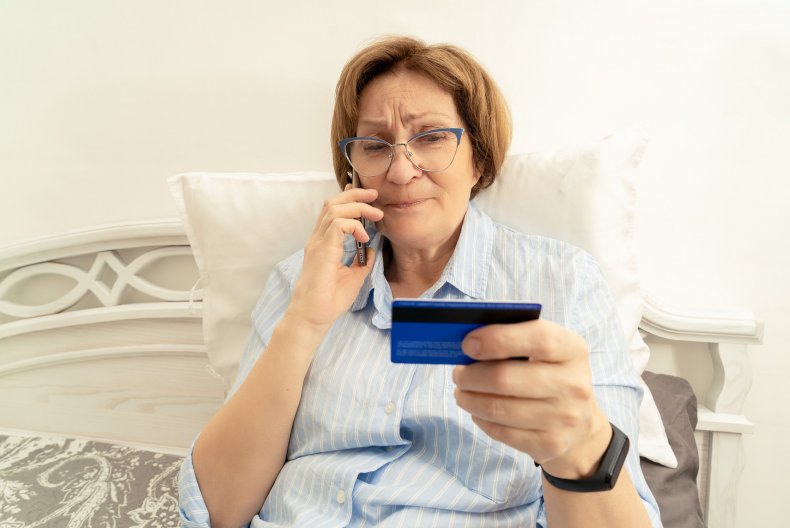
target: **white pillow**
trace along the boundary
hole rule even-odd
[[[223,173],[184,173],[168,180],[196,258],[204,290],[203,325],[210,366],[229,389],[251,329],[251,313],[273,265],[303,246],[325,199],[340,191],[333,174],[318,172],[281,174]],[[644,369],[649,353],[638,332],[642,300],[633,237],[636,169],[647,141],[628,130],[583,148],[509,156],[494,184],[475,199],[483,210],[500,222],[524,232],[552,236],[586,249],[598,260],[614,295],[638,373]],[[645,385],[645,395],[640,412],[639,454],[671,468],[678,465],[651,394]]]
[[[251,332],[251,313],[275,264],[304,246],[325,199],[340,191],[333,174],[320,172],[283,174],[225,173],[185,173],[169,179],[170,188],[184,223],[200,274],[200,283],[203,289],[203,332],[211,370],[223,380],[227,392],[233,383],[241,356]]]

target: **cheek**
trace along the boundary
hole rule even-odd
[[[475,162],[470,147],[469,150],[464,153],[462,166],[463,180],[467,183],[470,190],[480,179],[482,173],[479,167]]]
[[[459,175],[458,184],[458,194],[463,195],[467,201],[470,199],[471,191],[480,179],[480,173],[470,164],[469,170],[464,172],[464,175]]]

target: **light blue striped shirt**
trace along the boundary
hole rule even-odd
[[[351,309],[337,320],[318,349],[307,376],[292,431],[286,461],[259,514],[250,521],[253,527],[300,526],[313,528],[343,526],[432,527],[546,527],[540,471],[529,456],[486,436],[454,402],[451,366],[394,364],[389,361],[392,292],[384,276],[380,236],[376,234],[370,244],[378,249],[373,266]],[[596,397],[606,416],[633,440],[637,438],[639,405],[641,394],[612,298],[597,265],[588,254],[560,241],[525,235],[498,224],[471,204],[466,215],[457,247],[440,278],[422,297],[429,298],[520,300],[543,304],[541,317],[561,324],[582,335],[588,344]],[[244,381],[284,312],[302,266],[301,251],[277,265],[252,316],[254,331],[244,354],[233,391]],[[180,510],[184,527],[208,527],[209,517],[192,468],[191,455],[186,457],[180,474]],[[625,464],[655,526],[661,526],[657,505],[643,478],[634,441]],[[345,247],[347,263],[354,257],[353,240]]]

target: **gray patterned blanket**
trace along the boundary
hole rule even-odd
[[[52,437],[28,437],[0,435],[0,528],[175,528],[179,526],[177,498],[178,491],[177,480],[181,457],[93,441]]]

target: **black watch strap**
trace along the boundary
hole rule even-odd
[[[587,478],[575,480],[555,477],[543,470],[543,474],[547,481],[557,488],[575,492],[595,492],[611,490],[615,485],[627,455],[630,443],[628,436],[611,423],[612,437],[596,473]]]

